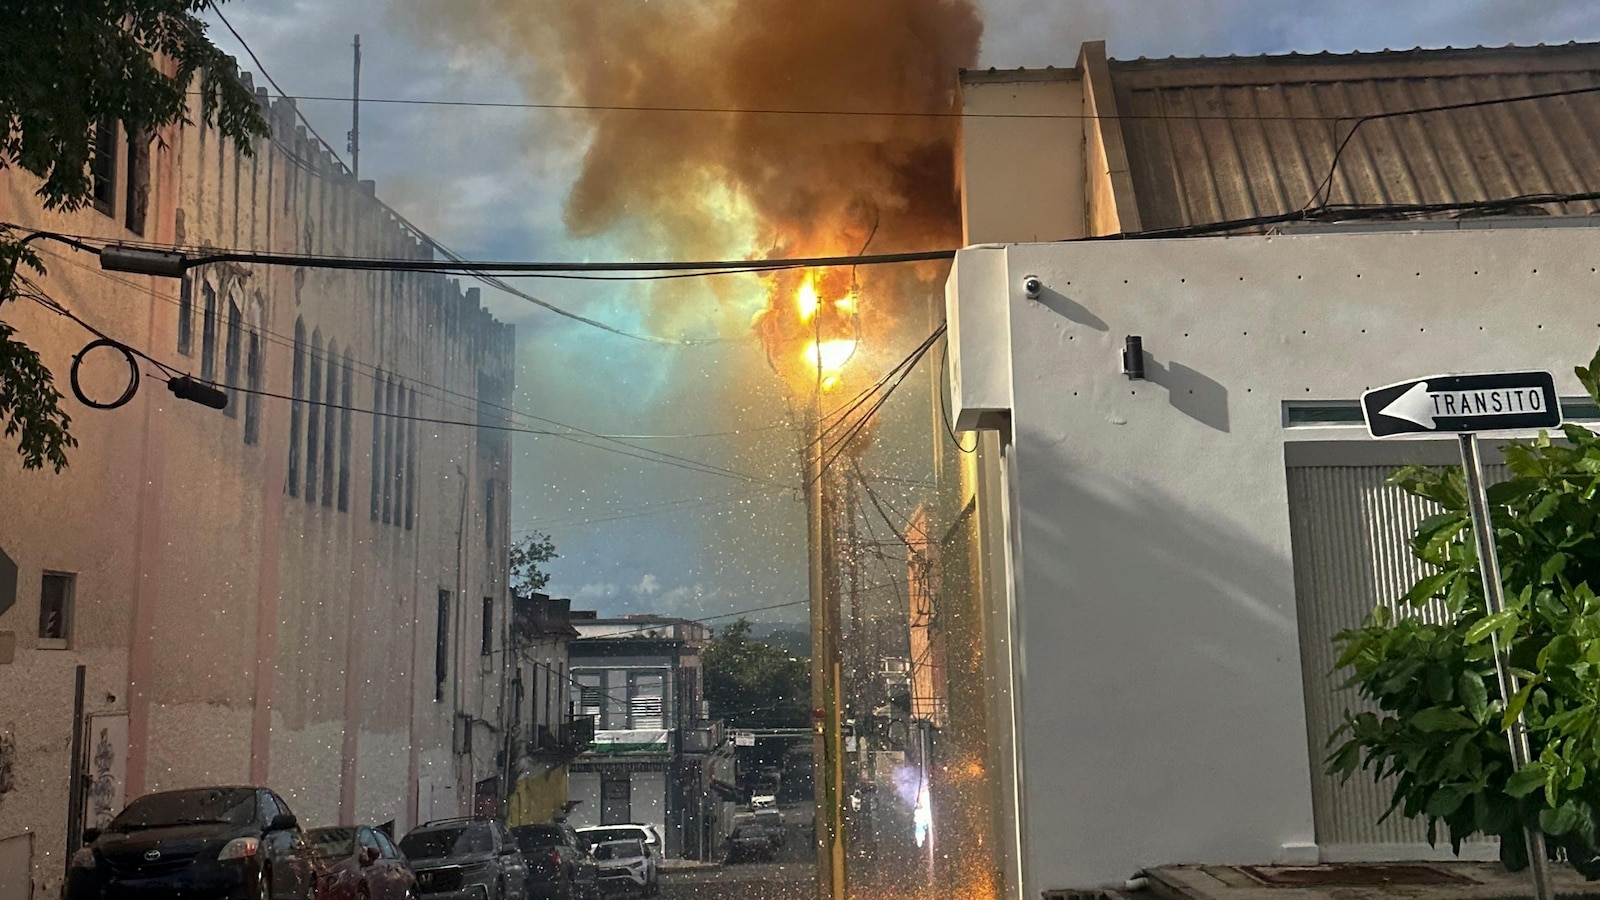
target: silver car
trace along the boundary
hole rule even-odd
[[[592,845],[592,854],[597,863],[601,890],[605,893],[623,893],[641,897],[651,895],[650,871],[652,867],[648,852],[640,840],[615,840]]]
[[[645,896],[656,896],[660,889],[659,877],[664,857],[664,847],[660,834],[650,825],[633,823],[615,825],[593,826],[578,829],[578,834],[593,846],[606,842],[634,840],[643,844],[647,861],[647,881],[645,887]]]

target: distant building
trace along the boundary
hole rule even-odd
[[[513,825],[549,823],[565,817],[568,811],[568,763],[593,743],[595,720],[592,716],[575,716],[570,687],[569,644],[579,633],[571,624],[570,601],[536,593],[526,596],[514,595],[511,635],[513,710],[507,725],[512,791],[507,810],[507,822]]]
[[[31,867],[37,896],[53,896],[66,863],[69,771],[85,765],[93,778],[84,823],[97,826],[145,792],[209,784],[260,783],[278,791],[307,825],[395,820],[401,831],[419,820],[468,812],[476,795],[496,807],[502,794],[496,757],[507,635],[506,540],[511,458],[507,433],[476,426],[501,423],[513,383],[514,334],[481,307],[478,292],[440,275],[334,271],[230,263],[199,266],[181,280],[102,272],[93,254],[35,241],[49,272],[35,280],[44,293],[107,335],[228,392],[225,411],[177,400],[160,379],[147,376],[131,402],[115,410],[91,410],[68,393],[73,358],[94,336],[38,302],[8,302],[2,315],[52,370],[78,443],[64,472],[22,471],[13,440],[0,444],[0,548],[17,566],[16,592],[0,598],[0,760],[14,775],[0,782],[0,884]],[[72,214],[42,209],[34,178],[14,167],[0,171],[0,221],[106,241],[340,256],[429,258],[432,246],[350,175],[296,120],[293,103],[258,94],[272,132],[245,155],[211,127],[187,124],[136,136],[111,119],[96,125],[108,137],[94,161],[95,203]],[[93,400],[113,401],[128,383],[119,357],[104,347],[86,356],[84,389]],[[74,669],[87,666],[85,758],[71,760]]]
[[[634,823],[654,825],[663,832],[667,856],[701,857],[706,851],[713,773],[709,755],[720,741],[704,700],[701,653],[711,633],[704,625],[680,619],[650,615],[603,619],[575,612],[572,620],[581,637],[570,644],[573,701],[578,716],[594,716],[596,723],[594,745],[570,765],[569,800],[577,802],[569,820],[575,826]]]

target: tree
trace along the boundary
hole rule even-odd
[[[513,541],[509,549],[509,583],[514,593],[525,596],[541,591],[549,583],[550,575],[544,566],[559,556],[549,535],[535,531],[520,539]]]
[[[46,209],[75,210],[90,202],[94,184],[88,167],[98,141],[116,139],[102,134],[101,123],[120,121],[129,135],[156,135],[161,128],[186,120],[187,95],[198,78],[201,116],[249,155],[254,139],[268,134],[268,126],[254,97],[239,80],[234,61],[208,40],[198,13],[217,0],[0,0],[0,119],[7,127],[0,145],[0,169],[15,166],[43,180],[37,192]],[[50,372],[35,352],[16,339],[14,329],[0,322],[0,413],[6,438],[17,438],[24,469],[37,469],[48,463],[58,472],[67,465],[67,450],[76,446]],[[22,269],[44,275],[44,267],[11,229],[0,230],[0,308],[31,286]]]
[[[702,655],[705,677],[705,690],[713,717],[725,719],[733,726],[752,728],[805,728],[809,723],[810,683],[807,663],[777,648],[750,638],[751,625],[744,617],[722,629],[709,641]]]
[[[1442,598],[1448,621],[1434,624],[1378,606],[1363,626],[1336,636],[1343,651],[1337,666],[1353,670],[1349,682],[1381,711],[1349,714],[1329,745],[1343,738],[1329,759],[1329,770],[1348,779],[1359,769],[1398,776],[1389,813],[1426,817],[1430,842],[1442,821],[1454,849],[1474,833],[1500,837],[1502,861],[1515,872],[1528,864],[1522,828],[1535,824],[1545,832],[1551,852],[1559,851],[1592,881],[1600,876],[1600,598],[1600,501],[1600,434],[1569,424],[1562,444],[1543,434],[1533,442],[1512,442],[1503,451],[1513,478],[1489,489],[1491,516],[1505,584],[1506,610],[1491,617],[1485,608],[1461,469],[1403,468],[1389,482],[1442,508],[1422,523],[1412,537],[1412,552],[1432,570],[1412,587],[1403,600],[1414,608]],[[1508,701],[1499,695],[1490,636],[1506,645],[1522,688]],[[1513,775],[1506,733],[1521,712],[1527,718],[1532,764]],[[1589,366],[1574,370],[1590,395],[1600,402],[1599,353]]]

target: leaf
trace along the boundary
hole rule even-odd
[[[1502,717],[1501,730],[1508,731],[1521,715],[1537,682],[1531,680],[1519,689],[1513,696],[1511,701],[1507,704]]]
[[[1518,622],[1518,615],[1515,609],[1505,609],[1499,612],[1481,619],[1468,628],[1464,636],[1464,642],[1469,645],[1478,643],[1486,639],[1509,624]]]
[[[1438,595],[1447,582],[1454,576],[1454,572],[1439,572],[1420,579],[1407,593],[1405,599],[1413,607],[1421,607],[1434,597]]]
[[[1467,713],[1475,722],[1482,724],[1486,718],[1488,691],[1482,677],[1471,671],[1462,673],[1458,680],[1457,694]]]
[[[1411,716],[1410,723],[1419,730],[1425,732],[1463,731],[1475,728],[1475,723],[1457,710],[1444,707],[1428,707]]]
[[[1539,490],[1540,484],[1536,479],[1528,478],[1515,478],[1510,480],[1490,485],[1486,490],[1487,499],[1491,505],[1504,506],[1521,499]],[[1425,519],[1424,527],[1428,524]]]
[[[1460,807],[1470,792],[1470,787],[1465,785],[1445,785],[1433,793],[1429,798],[1423,810],[1431,816],[1447,817],[1455,813]]]
[[[1539,826],[1541,831],[1550,836],[1558,836],[1566,834],[1571,831],[1577,826],[1581,813],[1575,804],[1570,801],[1565,801],[1558,807],[1553,809],[1549,808],[1541,809],[1539,817]]]
[[[1509,796],[1520,799],[1544,787],[1547,771],[1544,765],[1538,762],[1534,762],[1512,775],[1506,780],[1505,791]]]
[[[1537,523],[1546,519],[1555,512],[1559,505],[1561,496],[1553,493],[1545,496],[1535,505],[1528,515],[1528,522]]]
[[[1567,564],[1568,558],[1565,553],[1557,552],[1548,557],[1540,569],[1540,582],[1550,582],[1557,575],[1564,571]]]

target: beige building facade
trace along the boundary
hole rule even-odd
[[[305,825],[396,820],[398,827],[471,810],[476,796],[500,802],[500,731],[508,713],[506,549],[514,334],[480,307],[478,292],[440,275],[342,272],[285,266],[219,264],[197,267],[183,281],[101,271],[94,254],[36,240],[48,274],[33,277],[42,293],[109,336],[229,392],[225,411],[185,402],[148,374],[133,401],[113,411],[88,409],[66,391],[73,358],[93,335],[41,304],[23,298],[0,312],[53,371],[77,443],[64,472],[24,471],[11,447],[0,453],[0,547],[18,566],[16,599],[0,616],[0,761],[12,774],[0,784],[0,846],[26,838],[38,895],[52,894],[64,870],[75,666],[87,668],[88,826],[144,792],[204,784],[258,782],[282,793]],[[291,101],[270,102],[258,91],[273,132],[246,155],[207,126],[173,127],[152,141],[130,140],[122,128],[97,161],[96,204],[71,214],[42,210],[33,179],[14,169],[0,172],[0,221],[83,237],[90,244],[134,242],[308,255],[428,258],[432,244],[385,206],[298,123]],[[104,347],[84,357],[83,387],[92,400],[114,399],[128,382],[125,363]]]

